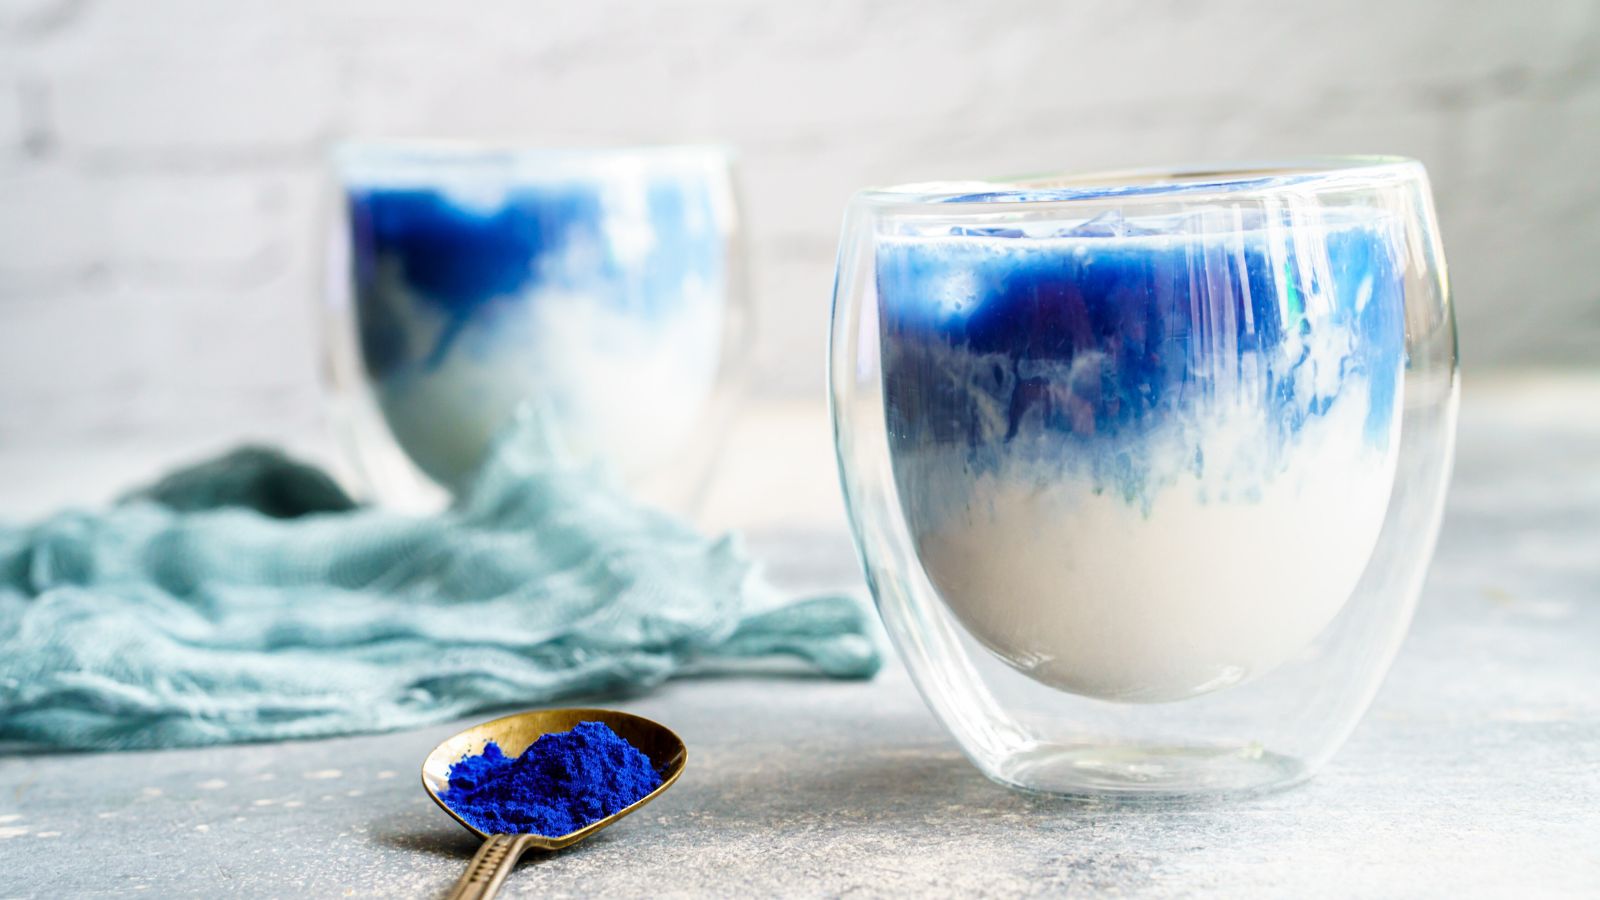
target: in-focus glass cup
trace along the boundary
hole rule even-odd
[[[357,490],[387,505],[418,509],[435,508],[470,480],[496,434],[519,411],[534,408],[575,459],[605,464],[642,500],[682,514],[693,514],[702,497],[734,397],[749,325],[730,153],[717,147],[559,149],[411,141],[349,144],[335,152],[337,212],[329,253],[325,333],[334,417]]]
[[[1410,159],[1362,157],[1213,170],[1145,171],[1019,181],[922,184],[858,193],[848,211],[838,262],[830,353],[831,396],[839,467],[859,553],[886,627],[929,705],[985,775],[1009,785],[1039,792],[1158,796],[1250,792],[1292,785],[1314,773],[1347,737],[1371,701],[1407,629],[1434,544],[1452,457],[1458,388],[1455,327],[1426,171]]]

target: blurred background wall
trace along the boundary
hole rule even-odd
[[[1570,366],[1600,360],[1600,3],[1410,0],[1304,4],[1202,0],[1178,2],[766,2],[299,0],[0,0],[0,441],[46,447],[147,432],[273,436],[309,427],[319,415],[315,304],[323,154],[339,138],[387,135],[461,136],[565,143],[724,141],[739,146],[756,294],[761,320],[759,390],[768,396],[819,396],[833,254],[841,210],[853,189],[878,182],[1317,153],[1389,152],[1422,158],[1434,178],[1459,311],[1467,372],[1514,366]]]

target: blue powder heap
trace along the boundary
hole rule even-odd
[[[627,807],[662,784],[648,757],[601,722],[582,722],[568,732],[543,735],[518,757],[509,757],[491,740],[480,755],[465,757],[451,766],[448,788],[440,797],[452,811],[487,835],[532,833],[552,837],[563,836]]]

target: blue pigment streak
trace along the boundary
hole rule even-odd
[[[516,758],[506,756],[496,742],[488,742],[481,755],[466,757],[451,765],[448,789],[439,796],[454,813],[486,834],[536,834],[558,838],[619,811],[652,792],[662,781],[647,757],[602,722],[582,722],[568,732],[543,735]]]
[[[669,312],[686,279],[697,278],[715,284],[721,277],[724,253],[711,186],[703,177],[662,177],[637,186],[639,204],[614,213],[606,207],[620,189],[595,182],[576,181],[557,185],[519,185],[506,189],[498,204],[464,205],[444,191],[430,187],[358,187],[348,190],[356,302],[362,352],[367,369],[375,378],[411,363],[435,369],[452,351],[462,330],[495,301],[518,302],[545,288],[581,293],[613,308],[646,315]],[[397,269],[400,280],[419,303],[446,317],[441,333],[421,345],[405,309],[410,298],[388,289],[378,275],[384,263]],[[641,250],[630,245],[642,233],[648,246]]]
[[[881,239],[876,256],[888,429],[903,496],[926,491],[904,481],[924,449],[966,448],[961,472],[924,473],[933,480],[964,479],[1014,463],[1040,464],[1045,472],[1087,471],[1097,491],[1112,491],[1147,508],[1155,492],[1179,473],[1163,470],[1151,454],[1154,435],[1204,428],[1206,408],[1253,409],[1269,423],[1280,462],[1304,425],[1325,415],[1356,375],[1370,395],[1365,437],[1375,447],[1387,447],[1403,353],[1401,260],[1386,222],[1375,214],[1272,248],[1269,229],[1151,239],[1152,232],[1109,214],[1049,237],[1028,237],[1013,229],[954,229],[944,238]],[[1197,475],[1218,461],[1205,459],[1196,442],[1189,467]]]

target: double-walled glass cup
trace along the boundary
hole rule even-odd
[[[1428,182],[1421,164],[1396,158],[1341,158],[1233,170],[1141,172],[1019,181],[924,184],[858,193],[849,208],[838,262],[830,353],[831,397],[841,476],[859,553],[886,627],[929,705],[981,771],[1003,783],[1039,792],[1156,795],[1249,792],[1304,780],[1334,754],[1370,703],[1409,623],[1437,531],[1452,454],[1458,383],[1454,323]]]
[[[532,409],[574,457],[608,466],[642,499],[681,513],[692,513],[705,485],[734,391],[748,324],[730,155],[715,147],[558,149],[422,142],[348,144],[334,158],[338,203],[330,254],[325,329],[335,418],[357,486],[382,503],[425,509],[465,486],[512,415]]]

